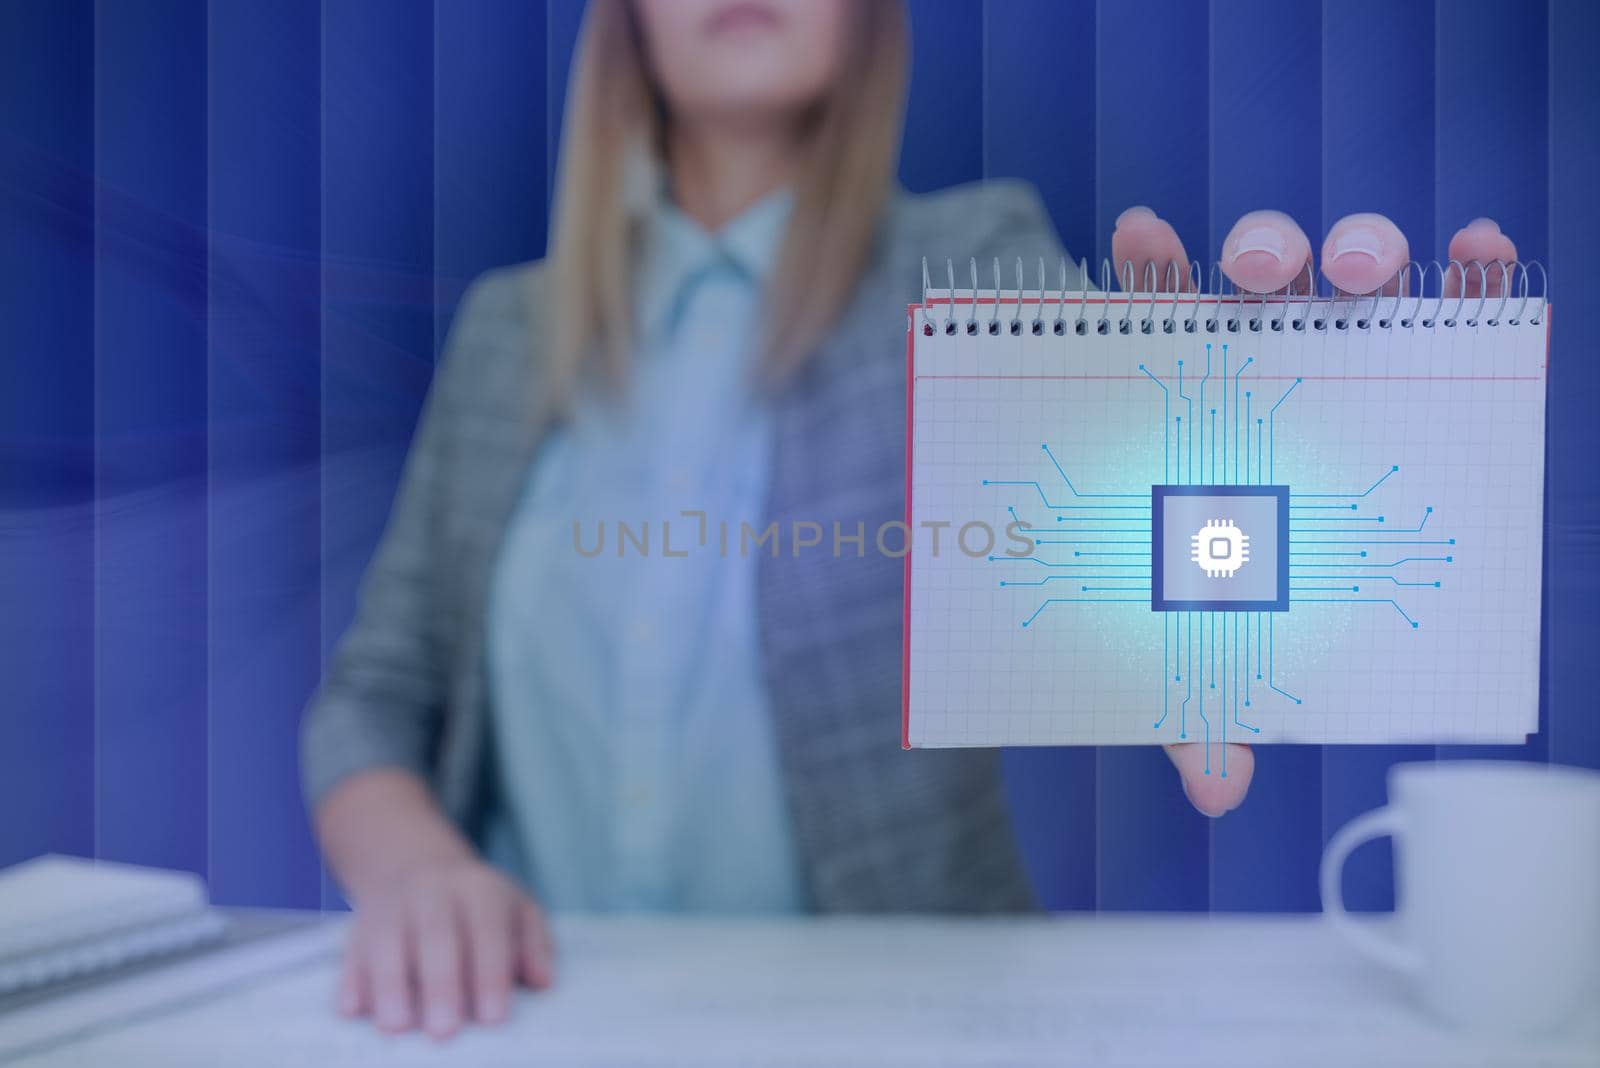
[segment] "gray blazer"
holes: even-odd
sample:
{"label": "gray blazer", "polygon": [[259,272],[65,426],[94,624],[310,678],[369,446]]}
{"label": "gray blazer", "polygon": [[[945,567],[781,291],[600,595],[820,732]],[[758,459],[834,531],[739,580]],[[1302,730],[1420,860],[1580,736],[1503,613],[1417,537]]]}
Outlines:
{"label": "gray blazer", "polygon": [[[982,911],[1027,909],[1033,897],[1014,842],[994,750],[904,751],[899,747],[903,562],[873,552],[873,530],[903,516],[906,307],[920,296],[921,258],[1035,263],[1061,255],[1052,226],[1030,187],[992,181],[925,196],[896,194],[885,213],[858,294],[816,356],[775,401],[775,439],[768,514],[786,532],[796,520],[868,531],[865,557],[818,552],[761,554],[758,589],[761,644],[785,783],[810,903],[827,911],[939,910]],[[448,815],[474,835],[492,798],[483,653],[487,587],[504,532],[546,428],[530,416],[540,377],[546,268],[539,264],[496,270],[475,283],[464,300],[424,410],[386,533],[364,579],[357,615],[306,714],[302,736],[303,779],[313,807],[345,776],[380,766],[408,768],[429,780]]]}

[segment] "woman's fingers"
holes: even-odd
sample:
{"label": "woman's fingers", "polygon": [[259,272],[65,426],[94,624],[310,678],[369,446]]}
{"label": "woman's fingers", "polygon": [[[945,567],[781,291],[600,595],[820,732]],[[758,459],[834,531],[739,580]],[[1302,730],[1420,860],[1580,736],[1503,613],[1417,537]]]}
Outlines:
{"label": "woman's fingers", "polygon": [[1197,810],[1210,817],[1219,817],[1242,804],[1252,779],[1254,764],[1253,752],[1249,746],[1227,743],[1227,778],[1221,775],[1220,753],[1212,752],[1210,774],[1206,774],[1207,762],[1206,744],[1187,743],[1163,746],[1178,772],[1186,795]]}
{"label": "woman's fingers", "polygon": [[366,947],[366,971],[371,990],[372,1012],[375,1024],[382,1030],[393,1033],[410,1030],[414,1025],[415,1017],[411,993],[412,983],[406,943],[405,925],[398,917],[388,922],[375,922],[361,938]]}
{"label": "woman's fingers", "polygon": [[1393,222],[1381,214],[1364,212],[1344,216],[1329,229],[1322,250],[1322,272],[1337,289],[1345,294],[1362,295],[1381,291],[1387,295],[1395,295],[1401,282],[1401,272],[1410,259],[1409,245],[1404,235]]}
{"label": "woman's fingers", "polygon": [[464,905],[463,916],[467,937],[468,973],[471,977],[471,997],[474,1018],[479,1024],[494,1025],[503,1022],[507,1018],[513,971],[513,916],[502,900],[489,895],[468,898]]}
{"label": "woman's fingers", "polygon": [[410,924],[423,1028],[434,1038],[447,1038],[460,1028],[464,1014],[463,951],[457,919],[449,897],[438,894],[425,897],[415,904]]}
{"label": "woman's fingers", "polygon": [[340,1015],[350,1019],[365,1015],[371,1011],[370,990],[367,974],[365,950],[359,938],[360,926],[353,926],[342,960],[341,973],[336,1000],[336,1008]]}
{"label": "woman's fingers", "polygon": [[1149,207],[1135,206],[1124,211],[1117,220],[1112,239],[1112,260],[1118,276],[1116,284],[1125,290],[1190,292],[1193,286],[1187,254],[1175,230]]}
{"label": "woman's fingers", "polygon": [[[1293,286],[1303,292],[1316,266],[1308,237],[1293,219],[1279,211],[1258,209],[1239,218],[1222,245],[1220,264],[1223,271],[1241,291],[1265,294],[1282,292]],[[1379,213],[1362,212],[1345,216],[1330,228],[1321,250],[1321,270],[1335,288],[1345,294],[1398,293],[1410,255],[1409,242],[1395,223]],[[1136,291],[1192,288],[1187,256],[1174,229],[1147,207],[1139,206],[1126,210],[1118,219],[1111,243],[1119,287]],[[1492,219],[1478,218],[1454,234],[1446,257],[1467,267],[1446,271],[1444,296],[1499,296],[1508,280],[1498,266],[1516,260],[1516,247]]]}
{"label": "woman's fingers", "polygon": [[519,979],[535,989],[550,985],[553,975],[551,942],[539,909],[512,881],[476,860],[425,870],[389,890],[384,898],[359,905],[335,1000],[345,1016],[370,1015],[381,1030],[400,1033],[420,1026],[435,1039],[449,1038],[470,1021],[490,1025],[502,1023],[509,1014],[512,988]]}
{"label": "woman's fingers", "polygon": [[1311,259],[1311,244],[1302,229],[1286,214],[1273,210],[1257,210],[1242,216],[1229,233],[1222,246],[1221,269],[1241,291],[1266,294],[1278,292],[1305,275]]}
{"label": "woman's fingers", "polygon": [[531,902],[524,900],[518,908],[515,927],[518,972],[522,982],[534,990],[550,987],[554,979],[554,948],[541,910]]}
{"label": "woman's fingers", "polygon": [[[1517,259],[1517,250],[1510,238],[1503,234],[1494,220],[1487,218],[1477,218],[1456,233],[1449,244],[1446,258],[1466,266],[1464,272],[1451,268],[1446,271],[1444,295],[1450,297],[1500,296],[1508,279],[1502,276],[1499,264],[1509,264]],[[1475,264],[1482,264],[1482,275]]]}

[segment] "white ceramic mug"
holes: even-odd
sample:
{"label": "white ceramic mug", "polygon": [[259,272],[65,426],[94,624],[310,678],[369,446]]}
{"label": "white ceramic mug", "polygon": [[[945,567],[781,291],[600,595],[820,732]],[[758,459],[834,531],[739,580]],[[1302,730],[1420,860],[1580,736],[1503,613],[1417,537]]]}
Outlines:
{"label": "white ceramic mug", "polygon": [[[1367,955],[1410,978],[1423,1001],[1441,1017],[1466,1028],[1510,1032],[1560,1028],[1585,1007],[1592,1013],[1600,1002],[1600,772],[1540,764],[1488,761],[1445,761],[1394,765],[1388,776],[1389,805],[1356,818],[1335,834],[1325,850],[1321,870],[1322,903],[1329,922]],[[1345,914],[1340,883],[1344,861],[1359,844],[1385,835],[1395,840],[1396,922],[1394,938]]]}

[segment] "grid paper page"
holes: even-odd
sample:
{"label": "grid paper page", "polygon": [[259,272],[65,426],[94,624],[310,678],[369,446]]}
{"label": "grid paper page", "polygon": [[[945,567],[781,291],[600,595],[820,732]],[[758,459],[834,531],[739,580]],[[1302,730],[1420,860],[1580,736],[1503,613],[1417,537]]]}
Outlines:
{"label": "grid paper page", "polygon": [[[908,523],[913,533],[906,602],[905,744],[915,747],[1203,742],[1356,743],[1518,743],[1537,728],[1547,310],[1534,321],[1422,326],[1438,302],[1403,300],[1388,327],[1346,321],[1351,305],[1222,304],[1220,331],[1182,329],[1191,305],[1045,293],[1042,336],[1031,332],[1035,301],[1022,302],[1020,335],[1009,330],[1017,302],[997,308],[962,292],[929,298],[932,337],[915,305],[908,324]],[[1093,330],[1109,300],[1109,331]],[[1054,335],[1059,301],[1067,334]]]}

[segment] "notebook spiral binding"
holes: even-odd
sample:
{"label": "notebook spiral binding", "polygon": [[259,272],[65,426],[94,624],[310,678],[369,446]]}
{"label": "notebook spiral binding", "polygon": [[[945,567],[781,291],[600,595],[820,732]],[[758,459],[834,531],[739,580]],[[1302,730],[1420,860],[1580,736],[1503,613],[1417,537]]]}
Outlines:
{"label": "notebook spiral binding", "polygon": [[[943,315],[930,310],[931,277],[928,259],[924,257],[920,314],[923,334],[1045,335],[1192,333],[1214,334],[1271,331],[1384,330],[1488,325],[1540,323],[1549,302],[1549,278],[1540,262],[1410,261],[1376,292],[1359,295],[1319,295],[1309,263],[1284,294],[1262,295],[1234,290],[1218,263],[1212,263],[1201,288],[1202,265],[1196,260],[1182,268],[1170,262],[1158,280],[1155,264],[1147,264],[1137,287],[1131,262],[1124,262],[1120,279],[1110,259],[1101,261],[1098,287],[1090,289],[1088,260],[1077,261],[1079,288],[1069,288],[1069,260],[1059,259],[1059,288],[1048,291],[1045,258],[1038,259],[1038,285],[1025,286],[1023,258],[1015,259],[1015,287],[1003,287],[999,257],[992,259],[993,286],[981,287],[977,257],[969,258],[971,288],[957,290],[954,260],[946,259]],[[1113,310],[1113,280],[1126,295],[1120,315]],[[1458,296],[1445,295],[1448,280],[1457,279]],[[1468,280],[1477,281],[1478,296],[1465,296]],[[1538,292],[1530,294],[1530,277],[1538,273]],[[1430,272],[1437,277],[1433,295],[1427,295]],[[1024,308],[1031,304],[1035,315],[1025,320]],[[1498,281],[1498,293],[1490,294],[1490,279]],[[1413,271],[1417,279],[1415,296],[1410,293]],[[1530,302],[1537,300],[1532,316],[1526,318]],[[1394,294],[1382,293],[1398,279]],[[1009,303],[1009,317],[1001,311]]]}

